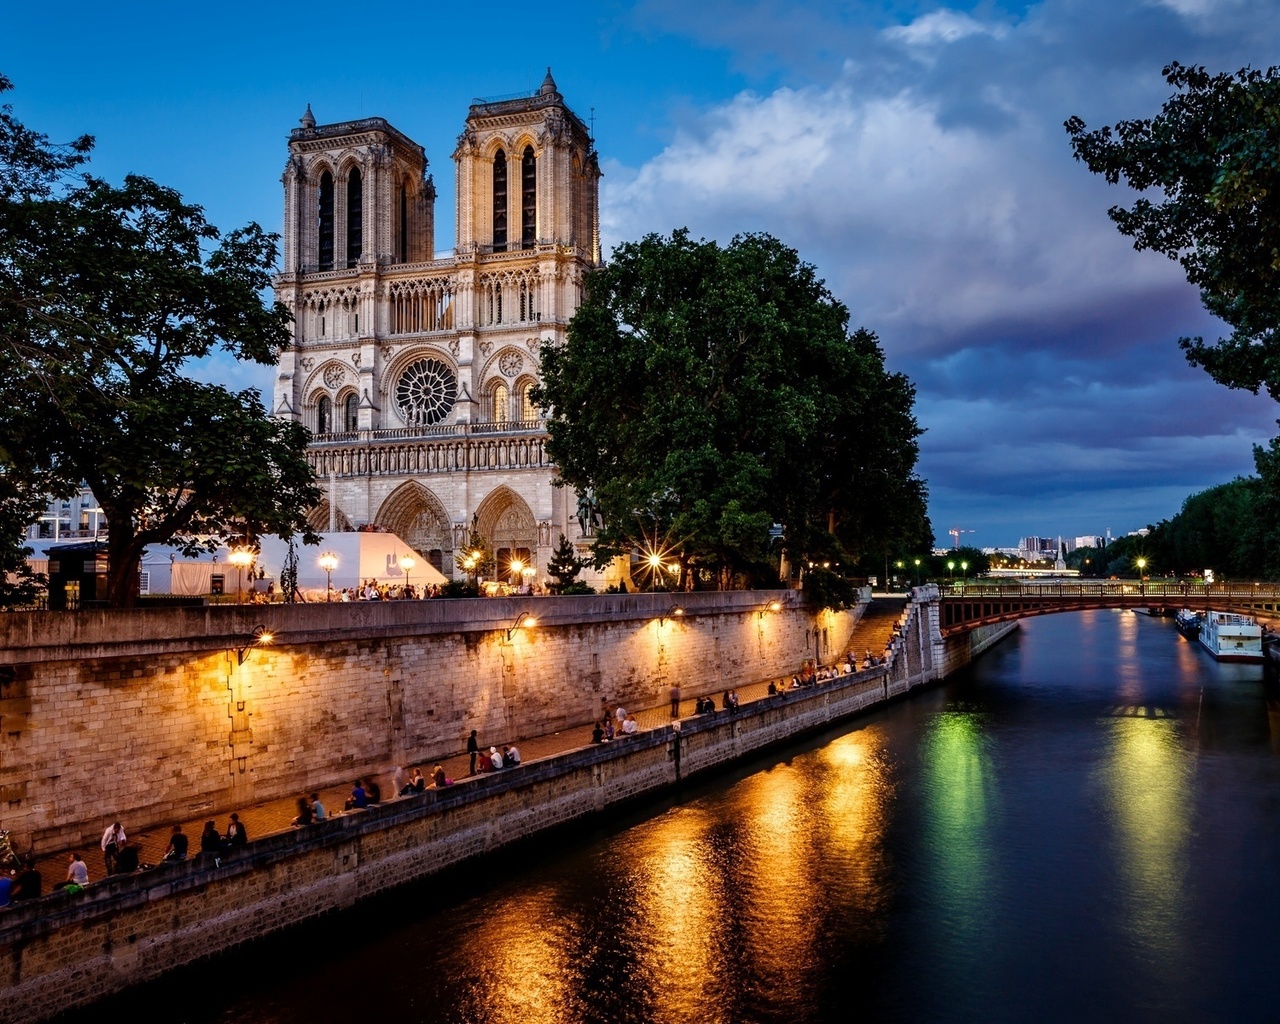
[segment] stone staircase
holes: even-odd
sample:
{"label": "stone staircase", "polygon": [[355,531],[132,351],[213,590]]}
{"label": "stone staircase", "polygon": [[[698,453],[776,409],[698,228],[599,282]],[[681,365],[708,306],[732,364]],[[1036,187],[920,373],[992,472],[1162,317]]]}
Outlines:
{"label": "stone staircase", "polygon": [[847,654],[856,659],[860,666],[866,662],[867,651],[877,658],[884,657],[895,629],[903,615],[908,603],[907,597],[880,596],[873,599],[855,626],[846,649]]}

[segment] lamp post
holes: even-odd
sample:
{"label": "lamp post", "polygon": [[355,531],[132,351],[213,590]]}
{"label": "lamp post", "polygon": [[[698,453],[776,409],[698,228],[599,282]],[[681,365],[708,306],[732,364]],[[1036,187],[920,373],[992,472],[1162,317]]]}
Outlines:
{"label": "lamp post", "polygon": [[523,560],[515,559],[509,563],[509,578],[515,582],[515,586],[519,583],[524,566]]}
{"label": "lamp post", "polygon": [[399,564],[405,574],[405,584],[407,590],[410,586],[410,573],[412,568],[416,565],[416,561],[411,554],[407,553],[399,559]]}
{"label": "lamp post", "polygon": [[243,603],[243,593],[242,586],[244,569],[250,566],[254,559],[253,551],[245,547],[237,547],[230,552],[228,559],[237,569],[237,603]]}
{"label": "lamp post", "polygon": [[332,586],[331,577],[333,572],[338,566],[339,560],[335,553],[328,551],[321,554],[318,559],[318,564],[326,573],[326,603],[331,602]]}
{"label": "lamp post", "polygon": [[961,561],[962,576],[962,580],[967,583],[967,561]]}
{"label": "lamp post", "polygon": [[949,573],[949,585],[954,589],[954,578],[953,574],[955,566],[954,561],[950,560],[947,562],[947,566]]}
{"label": "lamp post", "polygon": [[663,567],[663,562],[661,556],[655,553],[648,556],[648,563],[651,574],[651,592],[656,591],[656,580]]}
{"label": "lamp post", "polygon": [[921,559],[919,558],[914,559],[916,579],[916,585],[920,586],[920,573]]}
{"label": "lamp post", "polygon": [[1139,557],[1136,561],[1136,565],[1139,570],[1140,584],[1140,594],[1145,594],[1145,581],[1144,572],[1148,561],[1143,557]]}

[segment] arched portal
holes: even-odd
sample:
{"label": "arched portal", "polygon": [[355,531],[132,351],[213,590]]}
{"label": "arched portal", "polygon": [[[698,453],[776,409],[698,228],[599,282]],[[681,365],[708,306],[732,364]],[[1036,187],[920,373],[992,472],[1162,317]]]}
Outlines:
{"label": "arched portal", "polygon": [[[306,520],[309,526],[318,532],[327,532],[330,528],[330,504],[327,498],[322,498],[319,503],[307,513]],[[339,508],[334,518],[337,532],[352,532],[354,527],[350,520]]]}
{"label": "arched portal", "polygon": [[388,497],[379,510],[376,521],[396,534],[434,567],[446,575],[453,575],[452,531],[449,518],[439,498],[427,488],[415,481],[409,481],[398,488]]}
{"label": "arched portal", "polygon": [[511,562],[517,558],[526,566],[539,567],[534,564],[537,548],[537,523],[527,503],[507,486],[500,486],[486,496],[477,509],[477,528],[497,557],[497,574],[499,579],[506,581],[510,578]]}

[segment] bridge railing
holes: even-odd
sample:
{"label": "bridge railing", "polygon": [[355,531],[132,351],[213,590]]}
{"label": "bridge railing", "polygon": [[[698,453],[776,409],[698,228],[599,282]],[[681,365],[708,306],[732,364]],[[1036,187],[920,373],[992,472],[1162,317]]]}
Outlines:
{"label": "bridge railing", "polygon": [[986,597],[997,598],[1032,598],[1040,596],[1095,598],[1140,597],[1183,600],[1189,603],[1199,603],[1220,598],[1250,600],[1280,597],[1280,584],[1269,582],[1216,583],[1208,585],[1188,581],[1138,580],[1099,580],[1095,581],[1030,581],[968,582],[940,585],[941,599]]}

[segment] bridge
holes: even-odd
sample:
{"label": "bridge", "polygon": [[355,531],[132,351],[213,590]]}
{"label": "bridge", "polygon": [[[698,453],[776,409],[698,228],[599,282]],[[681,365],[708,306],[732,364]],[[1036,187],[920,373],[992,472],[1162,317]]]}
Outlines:
{"label": "bridge", "polygon": [[1004,582],[956,583],[939,587],[939,628],[944,638],[987,625],[1036,615],[1104,608],[1141,608],[1171,614],[1181,607],[1280,617],[1280,583],[1217,583],[1210,585],[1191,582],[1149,581],[1106,581]]}

